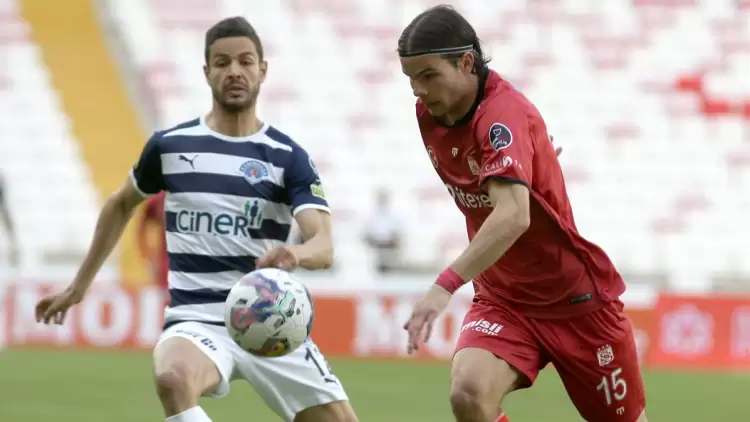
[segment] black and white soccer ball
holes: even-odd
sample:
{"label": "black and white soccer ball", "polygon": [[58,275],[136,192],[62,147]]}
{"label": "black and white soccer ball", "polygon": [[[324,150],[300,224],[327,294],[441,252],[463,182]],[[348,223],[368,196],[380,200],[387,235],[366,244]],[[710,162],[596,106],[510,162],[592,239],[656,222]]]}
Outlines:
{"label": "black and white soccer ball", "polygon": [[230,291],[225,304],[225,321],[228,332],[235,342],[244,350],[255,355],[265,357],[275,357],[287,355],[302,345],[310,335],[314,314],[312,299],[307,288],[289,273],[283,270],[266,268],[254,271],[242,277]]}

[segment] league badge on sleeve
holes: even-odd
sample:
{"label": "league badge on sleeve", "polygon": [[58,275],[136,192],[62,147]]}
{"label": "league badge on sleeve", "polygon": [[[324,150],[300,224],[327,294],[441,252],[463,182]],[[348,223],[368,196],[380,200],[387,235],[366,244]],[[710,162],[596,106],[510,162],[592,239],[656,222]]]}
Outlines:
{"label": "league badge on sleeve", "polygon": [[493,123],[489,130],[489,138],[491,146],[496,150],[501,150],[511,145],[513,140],[513,135],[508,127],[500,123]]}
{"label": "league badge on sleeve", "polygon": [[266,163],[251,158],[250,160],[246,161],[241,165],[239,170],[247,182],[252,185],[256,184],[269,179],[269,169]]}
{"label": "league badge on sleeve", "polygon": [[321,185],[313,183],[314,184],[310,184],[310,186],[311,194],[316,197],[320,199],[325,200],[327,199]]}

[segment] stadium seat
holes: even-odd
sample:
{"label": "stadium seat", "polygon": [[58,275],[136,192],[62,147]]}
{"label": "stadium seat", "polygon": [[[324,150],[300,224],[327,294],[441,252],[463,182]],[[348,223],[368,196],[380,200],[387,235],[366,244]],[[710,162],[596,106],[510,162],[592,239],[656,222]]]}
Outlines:
{"label": "stadium seat", "polygon": [[[624,274],[667,274],[677,288],[701,289],[710,286],[711,276],[749,275],[750,249],[743,246],[739,233],[749,233],[750,197],[750,18],[747,2],[728,0],[611,0],[596,3],[580,0],[491,2],[471,0],[458,5],[484,38],[486,48],[495,58],[494,67],[525,92],[540,108],[556,141],[566,147],[561,159],[581,232],[606,248]],[[319,162],[339,227],[359,233],[376,187],[392,188],[407,224],[408,255],[412,260],[440,265],[448,259],[431,246],[450,240],[465,242],[464,225],[425,155],[414,120],[413,99],[394,52],[400,29],[432,1],[298,0],[287,2],[191,1],[188,7],[175,0],[135,0],[110,3],[135,61],[157,97],[161,126],[169,126],[203,112],[210,106],[201,72],[204,30],[220,16],[243,14],[255,25],[265,45],[271,70],[259,106],[261,116],[299,140]],[[340,249],[348,251],[344,264],[361,265],[352,255],[363,252],[358,235],[342,235]]]}
{"label": "stadium seat", "polygon": [[[0,68],[0,167],[7,184],[8,203],[16,224],[23,260],[21,274],[38,272],[41,267],[52,269],[46,274],[60,274],[66,278],[70,277],[87,249],[96,223],[99,201],[79,152],[77,142],[72,137],[68,120],[61,110],[58,98],[42,60],[40,51],[29,38],[29,29],[20,16],[17,3],[13,0],[0,0],[0,56],[3,64]],[[49,256],[69,256],[70,261],[49,262]],[[111,274],[112,268],[108,265],[105,271]]]}

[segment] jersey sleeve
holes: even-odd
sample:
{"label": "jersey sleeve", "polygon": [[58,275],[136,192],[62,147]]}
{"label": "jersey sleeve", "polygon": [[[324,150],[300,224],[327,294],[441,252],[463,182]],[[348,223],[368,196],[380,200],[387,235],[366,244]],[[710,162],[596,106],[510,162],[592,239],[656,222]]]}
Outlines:
{"label": "jersey sleeve", "polygon": [[475,135],[481,152],[481,165],[479,176],[481,187],[490,178],[495,178],[505,182],[521,184],[530,187],[533,175],[532,170],[533,146],[531,136],[531,129],[528,116],[522,111],[505,105],[502,109],[494,108],[488,109],[480,119]]}
{"label": "jersey sleeve", "polygon": [[131,178],[135,187],[143,196],[147,197],[158,193],[167,188],[163,176],[161,161],[161,155],[159,143],[160,138],[155,133],[148,141],[143,149],[137,162],[131,170]]}
{"label": "jersey sleeve", "polygon": [[284,181],[292,206],[292,212],[294,216],[301,211],[310,208],[322,210],[330,213],[330,211],[317,170],[312,159],[304,149],[298,147],[293,150],[289,165],[285,168]]}

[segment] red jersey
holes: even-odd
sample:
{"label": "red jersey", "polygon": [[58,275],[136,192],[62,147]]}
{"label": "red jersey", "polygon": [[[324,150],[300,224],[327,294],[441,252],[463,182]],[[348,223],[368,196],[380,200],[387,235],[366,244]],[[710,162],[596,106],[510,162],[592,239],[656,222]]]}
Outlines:
{"label": "red jersey", "polygon": [[429,113],[421,101],[417,101],[417,116],[423,140],[432,164],[466,219],[469,240],[473,239],[480,227],[493,210],[489,197],[483,189],[484,182],[491,178],[527,186],[530,196],[530,227],[501,258],[473,281],[479,299],[510,304],[528,316],[540,318],[562,318],[591,312],[618,298],[625,290],[624,282],[603,250],[578,234],[567,194],[561,168],[541,115],[531,102],[494,71],[490,71],[484,83],[480,83],[477,103],[468,116],[450,127],[440,125]]}
{"label": "red jersey", "polygon": [[[166,192],[162,192],[148,198],[144,205],[144,209],[140,222],[139,245],[143,256],[153,262],[159,263],[156,269],[157,281],[161,287],[167,289],[168,263],[168,257],[166,247],[166,242],[164,228],[164,220],[165,216],[164,207]],[[161,234],[156,252],[158,256],[150,256],[153,252],[149,250],[146,241],[146,231],[149,223],[155,223],[159,225]]]}

